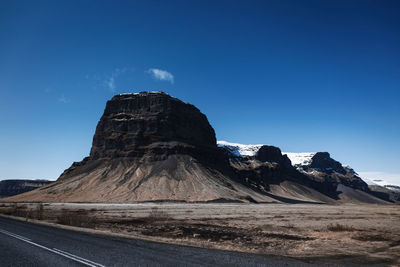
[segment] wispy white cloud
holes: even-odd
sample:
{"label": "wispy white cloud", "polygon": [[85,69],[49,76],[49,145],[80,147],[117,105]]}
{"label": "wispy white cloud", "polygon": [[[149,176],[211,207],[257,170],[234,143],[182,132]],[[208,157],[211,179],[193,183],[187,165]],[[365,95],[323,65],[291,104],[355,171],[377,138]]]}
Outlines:
{"label": "wispy white cloud", "polygon": [[168,71],[155,68],[152,68],[147,71],[147,73],[148,73],[155,79],[163,81],[169,81],[172,85],[174,82],[174,76],[169,72]]}
{"label": "wispy white cloud", "polygon": [[105,86],[112,92],[115,92],[116,90],[115,82],[115,78],[112,76],[110,77],[105,80],[104,81]]}
{"label": "wispy white cloud", "polygon": [[62,94],[58,99],[58,101],[64,103],[68,103],[69,101],[70,100],[66,98],[64,94]]}
{"label": "wispy white cloud", "polygon": [[125,74],[123,73],[127,72],[128,69],[126,68],[116,68],[113,72],[113,74],[117,76],[121,74]]}
{"label": "wispy white cloud", "polygon": [[125,68],[117,68],[115,69],[114,69],[110,76],[107,77],[103,82],[104,86],[108,88],[111,92],[115,92],[116,90],[116,78],[122,74],[124,74],[129,69]]}

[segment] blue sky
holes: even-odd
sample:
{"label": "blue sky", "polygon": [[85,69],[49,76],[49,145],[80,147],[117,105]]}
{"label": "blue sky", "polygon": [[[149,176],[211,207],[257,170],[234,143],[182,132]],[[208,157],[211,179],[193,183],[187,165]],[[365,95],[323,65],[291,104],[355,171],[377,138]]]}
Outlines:
{"label": "blue sky", "polygon": [[105,107],[105,102],[115,94],[148,90],[163,91],[197,106],[205,114],[216,131],[217,139],[240,143],[264,143],[278,146],[285,152],[329,151],[333,157],[360,172],[400,174],[400,15],[400,3],[396,1],[150,1],[0,1],[0,179],[23,178],[40,178],[55,179],[74,161],[78,161],[88,155],[96,125]]}

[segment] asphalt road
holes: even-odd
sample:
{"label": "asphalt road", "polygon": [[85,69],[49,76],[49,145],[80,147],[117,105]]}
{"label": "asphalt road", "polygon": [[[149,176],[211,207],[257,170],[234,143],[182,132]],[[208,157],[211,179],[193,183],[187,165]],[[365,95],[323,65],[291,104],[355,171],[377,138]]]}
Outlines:
{"label": "asphalt road", "polygon": [[120,266],[311,266],[305,263],[291,259],[268,257],[250,254],[189,247],[136,240],[117,238],[107,236],[90,234],[23,222],[0,217],[0,266]]}

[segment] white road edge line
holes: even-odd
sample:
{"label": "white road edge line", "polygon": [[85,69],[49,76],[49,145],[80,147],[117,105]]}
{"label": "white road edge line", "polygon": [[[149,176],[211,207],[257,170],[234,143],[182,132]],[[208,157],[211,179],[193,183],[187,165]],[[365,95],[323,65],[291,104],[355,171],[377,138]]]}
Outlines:
{"label": "white road edge line", "polygon": [[84,261],[88,262],[100,267],[105,267],[105,266],[95,262],[88,260],[73,254],[66,252],[56,248],[52,248],[55,250],[59,252],[70,256]]}
{"label": "white road edge line", "polygon": [[14,234],[5,230],[1,229],[0,228],[0,232],[14,237],[23,239],[29,241],[31,240],[29,239],[16,234]]}
{"label": "white road edge line", "polygon": [[56,250],[51,249],[41,245],[33,242],[26,238],[17,236],[14,234],[10,232],[0,229],[0,232],[30,244],[41,248],[54,253],[65,257],[70,259],[81,263],[88,266],[95,267],[103,266],[103,265],[96,263],[90,261],[79,257],[74,255],[72,256],[65,254]]}

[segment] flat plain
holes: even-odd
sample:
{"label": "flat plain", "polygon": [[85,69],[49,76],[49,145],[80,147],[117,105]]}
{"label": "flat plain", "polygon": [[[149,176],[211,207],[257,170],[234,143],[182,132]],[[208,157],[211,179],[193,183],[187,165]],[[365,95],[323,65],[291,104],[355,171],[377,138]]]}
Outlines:
{"label": "flat plain", "polygon": [[250,204],[228,203],[154,203],[111,204],[107,203],[0,203],[0,213],[27,218],[31,220],[38,220],[90,229],[99,230],[105,233],[118,233],[130,238],[134,238],[193,246],[289,257],[313,263],[320,259],[359,264],[373,264],[395,266],[400,265],[400,205],[334,205],[300,204]]}

